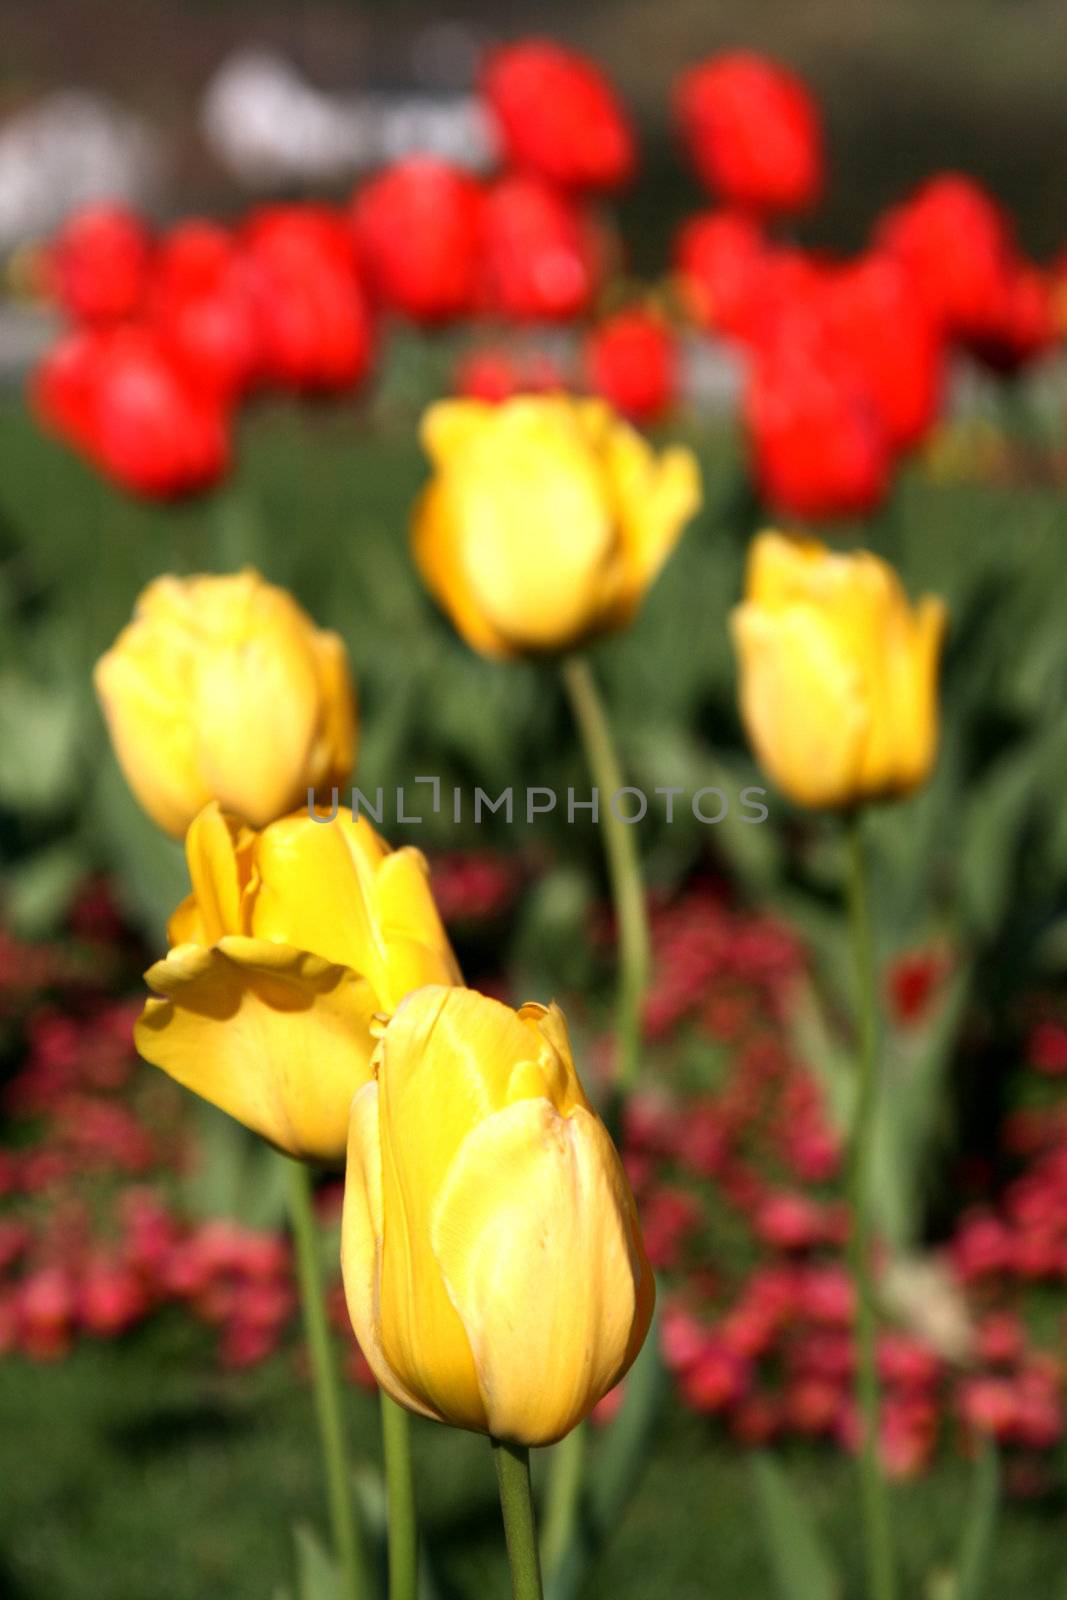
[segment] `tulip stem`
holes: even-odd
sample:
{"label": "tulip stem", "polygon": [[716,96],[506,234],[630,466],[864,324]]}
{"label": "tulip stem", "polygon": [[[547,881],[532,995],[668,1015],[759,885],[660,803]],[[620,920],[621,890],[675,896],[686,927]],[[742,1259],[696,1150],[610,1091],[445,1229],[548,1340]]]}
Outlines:
{"label": "tulip stem", "polygon": [[598,820],[602,828],[617,927],[619,970],[617,997],[617,1063],[609,1125],[615,1133],[626,1095],[634,1088],[641,1064],[642,1010],[651,961],[650,940],[642,876],[634,826],[620,819],[611,801],[625,785],[605,707],[589,664],[582,656],[569,656],[562,661],[562,676],[599,800]]}
{"label": "tulip stem", "polygon": [[382,1390],[380,1395],[382,1435],[388,1510],[388,1600],[416,1600],[418,1584],[418,1549],[412,1466],[409,1413]]}
{"label": "tulip stem", "polygon": [[289,1205],[294,1241],[296,1266],[311,1366],[335,1557],[341,1569],[343,1600],[363,1600],[368,1593],[365,1557],[357,1524],[342,1423],[339,1376],[328,1329],[310,1170],[303,1162],[289,1161]]}
{"label": "tulip stem", "polygon": [[858,809],[848,820],[848,903],[856,974],[859,1033],[857,1092],[851,1131],[849,1170],[849,1195],[851,1206],[849,1260],[855,1294],[857,1342],[856,1397],[860,1423],[860,1479],[862,1522],[871,1600],[895,1600],[897,1585],[888,1493],[880,1459],[880,1401],[877,1365],[877,1324],[871,1260],[870,1173],[878,1100],[877,1015],[878,1000],[861,813]]}
{"label": "tulip stem", "polygon": [[511,1577],[513,1600],[543,1600],[543,1594],[529,1470],[529,1452],[527,1448],[493,1438],[491,1442],[498,1484]]}

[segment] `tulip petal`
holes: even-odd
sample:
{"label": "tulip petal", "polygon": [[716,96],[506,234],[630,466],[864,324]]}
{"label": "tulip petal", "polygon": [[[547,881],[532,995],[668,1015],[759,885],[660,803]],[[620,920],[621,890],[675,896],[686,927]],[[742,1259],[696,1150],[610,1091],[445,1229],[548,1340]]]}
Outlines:
{"label": "tulip petal", "polygon": [[357,703],[346,648],[342,639],[332,631],[320,630],[311,636],[311,645],[317,668],[321,714],[320,726],[308,760],[308,787],[319,792],[344,783],[351,774],[355,759],[358,722]]}
{"label": "tulip petal", "polygon": [[247,818],[254,826],[262,827],[299,803],[320,715],[318,676],[305,618],[290,597],[278,591],[263,590],[260,598],[261,625],[241,631],[230,644],[219,641],[196,656],[194,673],[193,712],[199,768],[207,786],[225,808]]}
{"label": "tulip petal", "polygon": [[698,511],[702,499],[700,470],[693,452],[677,446],[657,457],[644,439],[630,427],[618,423],[610,433],[607,449],[610,474],[613,484],[622,539],[622,586],[617,621],[628,621],[676,546],[689,519]]}
{"label": "tulip petal", "polygon": [[160,998],[149,999],[135,1029],[135,1044],[144,1058],[199,1095],[222,1108],[285,1152],[304,1159],[333,1163],[344,1159],[349,1109],[354,1091],[368,1079],[374,997],[366,981],[348,969],[285,945],[241,937],[227,937],[211,948],[181,944],[148,971],[145,979]]}
{"label": "tulip petal", "polygon": [[443,480],[451,514],[462,531],[463,562],[476,602],[492,627],[522,649],[551,650],[566,647],[595,629],[606,585],[611,586],[616,534],[610,488],[601,458],[591,450],[578,419],[567,402],[521,398],[497,409],[492,421],[477,434]]}
{"label": "tulip petal", "polygon": [[434,467],[447,467],[455,456],[463,451],[492,418],[495,408],[485,401],[459,398],[441,400],[429,406],[423,416],[420,428],[420,440]]}
{"label": "tulip petal", "polygon": [[92,677],[103,712],[118,763],[137,801],[161,828],[174,837],[182,837],[193,815],[211,799],[211,792],[197,768],[192,728],[177,706],[166,680],[160,685],[158,669],[145,625],[135,621],[122,632],[114,647],[98,661]]}
{"label": "tulip petal", "polygon": [[363,1085],[356,1093],[351,1105],[341,1235],[341,1264],[348,1311],[357,1340],[380,1386],[396,1401],[411,1410],[435,1420],[443,1420],[410,1392],[387,1362],[379,1340],[381,1251],[383,1234],[382,1167],[379,1127],[379,1086],[372,1081]]}
{"label": "tulip petal", "polygon": [[454,1156],[471,1128],[505,1104],[509,1083],[517,1064],[539,1056],[539,1036],[507,1007],[466,989],[425,987],[410,995],[399,1007],[380,1044],[379,1077],[384,1215],[397,1221],[386,1230],[381,1267],[382,1348],[387,1361],[424,1403],[459,1425],[485,1431],[484,1406],[467,1335],[441,1279],[430,1240],[430,1212]]}
{"label": "tulip petal", "polygon": [[210,943],[195,895],[191,894],[182,901],[168,919],[166,927],[168,947],[173,947],[182,944],[194,944],[205,945]]}
{"label": "tulip petal", "polygon": [[[249,932],[245,910],[245,895],[251,872],[254,835],[237,818],[222,811],[215,801],[202,810],[190,825],[185,842],[186,856],[200,923],[195,943],[213,944],[224,935]],[[180,932],[182,907],[175,914]],[[170,943],[186,942],[179,938],[169,938]]]}
{"label": "tulip petal", "polygon": [[375,876],[388,848],[364,817],[353,818],[348,810],[339,810],[336,819],[318,822],[304,812],[280,819],[257,837],[255,858],[259,881],[252,914],[252,933],[258,938],[281,941],[359,971],[379,993],[384,985],[385,959],[382,931],[375,927],[372,914]]}
{"label": "tulip petal", "polygon": [[571,1430],[625,1373],[647,1334],[653,1303],[652,1276],[641,1251],[629,1193],[617,1154],[600,1120],[580,1107],[564,1118],[545,1100],[522,1100],[480,1123],[466,1138],[448,1172],[432,1212],[432,1245],[448,1291],[469,1338],[484,1403],[487,1429],[496,1436],[529,1445],[549,1444]]}
{"label": "tulip petal", "polygon": [[934,762],[938,737],[938,680],[941,654],[948,621],[947,607],[939,597],[925,595],[919,602],[909,628],[906,657],[898,661],[890,683],[892,713],[897,732],[897,744],[893,786],[896,793],[907,793],[925,780]]}
{"label": "tulip petal", "polygon": [[800,805],[835,806],[852,801],[870,720],[863,685],[855,666],[843,654],[814,606],[797,604],[778,614],[746,601],[733,610],[730,622],[741,665],[740,688],[742,715],[758,759],[780,788]]}
{"label": "tulip petal", "polygon": [[471,647],[490,657],[505,659],[518,653],[482,613],[475,603],[465,566],[456,519],[450,513],[448,496],[442,483],[435,481],[428,485],[416,503],[412,521],[412,548],[414,559],[425,584],[439,604],[448,612],[460,634]]}
{"label": "tulip petal", "polygon": [[811,599],[814,576],[821,562],[829,558],[826,547],[815,540],[770,529],[762,531],[752,542],[748,554],[745,591],[748,600],[768,610],[780,610],[793,601]]}
{"label": "tulip petal", "polygon": [[385,857],[377,872],[374,889],[377,920],[385,946],[388,981],[379,997],[382,1009],[391,1013],[409,992],[427,985],[458,985],[463,981],[433,898],[428,865],[420,850],[404,846]]}

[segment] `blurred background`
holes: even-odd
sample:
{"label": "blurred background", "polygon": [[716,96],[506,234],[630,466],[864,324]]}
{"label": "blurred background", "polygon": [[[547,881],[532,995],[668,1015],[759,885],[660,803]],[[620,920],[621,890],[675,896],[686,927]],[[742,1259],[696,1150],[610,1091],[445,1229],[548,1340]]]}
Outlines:
{"label": "blurred background", "polygon": [[[550,668],[482,662],[462,645],[422,591],[406,546],[410,506],[425,476],[416,423],[430,399],[488,381],[458,375],[473,352],[568,370],[584,332],[574,320],[418,327],[384,316],[369,378],[341,393],[258,392],[233,418],[233,463],[193,494],[142,494],[48,432],[30,376],[57,346],[66,316],[41,286],[40,253],[71,213],[94,201],[122,201],[156,233],[191,215],[235,223],[266,202],[347,201],[355,185],[401,157],[425,150],[486,175],[498,157],[476,74],[487,47],[537,32],[588,54],[634,118],[640,155],[636,180],[610,201],[612,242],[595,313],[650,296],[678,338],[680,375],[647,421],[658,439],[692,444],[705,474],[705,502],[632,630],[595,653],[633,783],[737,791],[761,780],[741,733],[726,615],[739,596],[748,539],[770,514],[887,556],[911,593],[944,594],[953,619],[944,672],[944,752],[926,792],[871,819],[888,1084],[879,1150],[878,1225],[887,1248],[884,1441],[914,1595],[956,1597],[957,1527],[980,1514],[982,1441],[997,1440],[1004,1488],[989,1593],[1067,1597],[1061,1553],[1067,1497],[1064,1342],[1067,1319],[1067,453],[1062,317],[1000,367],[955,342],[938,415],[870,495],[794,513],[770,496],[741,413],[751,351],[680,311],[673,245],[680,224],[709,205],[671,127],[671,86],[686,67],[725,48],[763,50],[801,74],[825,120],[828,178],[818,208],[777,228],[780,246],[843,255],[864,249],[878,218],[936,171],[961,170],[992,193],[1052,299],[1067,231],[1067,111],[1054,0],[898,0],[882,5],[610,0],[593,8],[419,4],[41,3],[6,8],[0,80],[0,1000],[0,1589],[15,1600],[178,1600],[208,1594],[317,1600],[315,1529],[319,1488],[276,1161],[237,1129],[134,1058],[128,1036],[167,915],[187,890],[184,861],[127,796],[91,691],[91,669],[156,574],[257,567],[348,641],[364,716],[358,778],[367,792],[436,772],[445,784],[588,786],[562,693]],[[732,1591],[795,1600],[753,1514],[752,1452],[773,1445],[858,1596],[849,1291],[842,1264],[841,1133],[850,1067],[851,973],[838,908],[843,866],[836,829],[773,798],[766,826],[649,818],[639,837],[653,892],[656,964],[646,1015],[647,1069],[625,1146],[662,1292],[660,1417],[645,1471],[583,1592],[683,1600]],[[429,850],[437,895],[470,982],[514,999],[559,996],[595,1083],[610,1059],[611,941],[597,834],[549,815],[534,825],[454,825],[445,814],[391,833]],[[481,1441],[417,1426],[418,1485],[438,1595],[506,1593],[490,1464]],[[376,1461],[374,1402],[337,1293],[356,1454]],[[322,1185],[325,1245],[335,1262],[340,1187]],[[381,1515],[368,1469],[364,1514]]]}

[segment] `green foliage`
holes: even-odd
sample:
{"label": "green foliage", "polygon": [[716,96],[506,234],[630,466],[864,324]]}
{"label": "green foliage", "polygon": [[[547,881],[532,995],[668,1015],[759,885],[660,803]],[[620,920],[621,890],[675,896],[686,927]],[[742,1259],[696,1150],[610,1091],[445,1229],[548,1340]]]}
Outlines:
{"label": "green foliage", "polygon": [[765,1546],[779,1600],[835,1600],[841,1591],[821,1538],[794,1489],[787,1473],[770,1455],[760,1452],[752,1458],[752,1472],[755,1494],[765,1537]]}
{"label": "green foliage", "polygon": [[1000,1478],[998,1454],[994,1444],[988,1441],[975,1460],[973,1483],[962,1536],[951,1600],[981,1600],[992,1591],[990,1577],[1000,1502]]}
{"label": "green foliage", "polygon": [[[249,415],[237,473],[219,494],[176,507],[141,506],[106,487],[37,430],[15,401],[5,404],[0,447],[0,894],[24,930],[43,933],[62,916],[84,868],[101,867],[113,874],[126,905],[158,949],[166,916],[187,889],[182,853],[140,814],[115,767],[90,690],[92,664],[127,619],[140,587],[162,571],[228,570],[251,560],[347,639],[359,684],[362,726],[358,781],[366,794],[384,788],[386,832],[426,846],[491,845],[518,852],[537,870],[509,955],[514,980],[528,992],[581,992],[597,976],[586,933],[604,872],[595,830],[567,824],[565,805],[528,823],[523,790],[533,784],[586,794],[589,784],[553,667],[485,662],[465,647],[424,594],[407,551],[407,515],[425,471],[415,439],[418,351],[410,352],[409,379],[369,418],[347,409],[274,406]],[[903,1246],[921,1230],[933,1154],[953,1138],[951,1079],[961,1018],[982,1007],[996,1026],[1027,974],[1067,968],[1067,663],[1062,620],[1067,611],[1063,492],[1039,483],[939,483],[917,466],[903,476],[890,505],[867,526],[831,536],[865,540],[898,566],[911,593],[934,589],[948,599],[952,623],[943,681],[944,742],[936,776],[924,793],[870,817],[877,949],[883,969],[898,953],[933,944],[952,952],[954,981],[932,1013],[904,1032],[887,1031],[879,1196],[882,1227]],[[704,467],[705,501],[630,631],[593,651],[630,778],[650,795],[639,844],[652,883],[668,889],[700,862],[728,868],[750,899],[790,917],[812,949],[817,981],[805,1001],[807,1046],[848,1117],[853,978],[840,915],[841,842],[831,821],[797,813],[772,790],[765,824],[742,821],[737,797],[747,784],[765,786],[741,737],[726,616],[740,594],[746,545],[758,522],[731,434],[694,437]],[[469,799],[476,784],[492,795],[515,785],[515,822],[489,814],[475,828]],[[695,819],[687,796],[706,785],[724,789],[731,806],[718,826]],[[446,803],[434,814],[413,782],[421,773],[440,776]],[[397,787],[421,805],[422,823],[394,823]],[[655,788],[682,787],[671,824]],[[469,798],[458,823],[447,800],[454,784]]]}

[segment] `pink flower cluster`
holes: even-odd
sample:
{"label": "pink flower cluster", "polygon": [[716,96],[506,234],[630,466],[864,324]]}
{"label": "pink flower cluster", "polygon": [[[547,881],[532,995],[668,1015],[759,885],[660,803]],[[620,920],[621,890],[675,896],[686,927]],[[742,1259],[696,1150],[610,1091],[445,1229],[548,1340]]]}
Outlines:
{"label": "pink flower cluster", "polygon": [[[842,1195],[842,1149],[818,1082],[797,1055],[788,1032],[796,982],[805,969],[800,944],[788,927],[735,906],[721,885],[701,882],[653,911],[655,972],[645,1011],[650,1085],[628,1107],[623,1154],[640,1205],[647,1249],[663,1285],[663,1351],[683,1402],[745,1443],[800,1436],[851,1449],[855,1444],[853,1294],[843,1260],[850,1220]],[[43,1361],[61,1358],[81,1337],[116,1338],[169,1307],[215,1331],[217,1358],[227,1367],[247,1367],[291,1346],[296,1323],[291,1254],[284,1235],[189,1216],[182,1181],[198,1157],[190,1102],[167,1078],[137,1064],[129,1043],[134,1006],[110,999],[86,973],[134,976],[139,956],[99,885],[75,908],[71,939],[30,950],[0,934],[0,1012],[22,1055],[0,1107],[10,1139],[0,1154],[0,1350]],[[1035,1003],[1017,1106],[1002,1125],[997,1185],[983,1168],[979,1204],[965,1210],[940,1252],[970,1315],[973,1348],[950,1358],[904,1322],[881,1327],[878,1349],[884,1392],[882,1447],[892,1473],[915,1475],[953,1440],[968,1449],[984,1434],[998,1439],[1016,1489],[1040,1492],[1065,1433],[1063,1338],[1067,1313],[1067,1021],[1054,997]],[[496,930],[515,900],[515,869],[491,855],[454,853],[437,863],[434,880],[454,925]],[[950,964],[941,951],[905,955],[885,975],[894,1027],[918,1028]],[[353,1382],[371,1384],[335,1282],[331,1310]],[[341,1191],[335,1183],[318,1196],[323,1224],[336,1225]],[[604,1421],[620,1401],[617,1390],[597,1410]]]}
{"label": "pink flower cluster", "polygon": [[[630,1105],[624,1155],[639,1201],[649,1255],[666,1286],[662,1348],[684,1402],[750,1444],[787,1436],[818,1438],[852,1449],[858,1436],[854,1395],[853,1293],[843,1259],[850,1219],[841,1196],[841,1150],[818,1084],[790,1046],[787,1029],[793,982],[802,968],[799,948],[786,929],[732,908],[722,891],[704,885],[655,914],[655,977],[645,1014],[656,1083]],[[949,1359],[914,1328],[885,1324],[879,1335],[879,1361],[884,1388],[882,1446],[888,1471],[903,1477],[922,1471],[941,1443],[955,1438],[969,1449],[980,1435],[993,1434],[1008,1453],[1014,1486],[1033,1491],[1046,1483],[1051,1452],[1064,1436],[1065,1365],[1054,1341],[1048,1348],[1035,1336],[1030,1293],[1067,1284],[1067,1105],[1016,1112],[1004,1125],[1005,1156],[1022,1168],[988,1204],[964,1215],[941,1253],[965,1298],[974,1333],[971,1355]],[[948,965],[943,955],[920,954],[897,963],[886,979],[898,1026],[914,1027]],[[1031,1065],[1046,1077],[1058,1070],[1067,1029],[1050,1017],[1030,1036]],[[1061,1344],[1067,1301],[1056,1312]]]}
{"label": "pink flower cluster", "polygon": [[[86,973],[109,964],[81,959],[78,945],[24,947],[5,932],[0,939],[0,1010],[20,1043],[21,1062],[5,1086],[0,1111],[12,1139],[0,1152],[0,1349],[38,1360],[58,1359],[82,1336],[113,1339],[164,1307],[178,1305],[218,1331],[218,1356],[225,1365],[247,1365],[275,1351],[292,1321],[294,1300],[288,1243],[281,1237],[221,1221],[195,1222],[181,1210],[179,1178],[196,1158],[185,1099],[167,1080],[137,1064],[130,1037],[137,1004],[111,1001],[87,980]],[[75,928],[105,952],[121,926],[97,888],[85,897],[75,912]]]}

